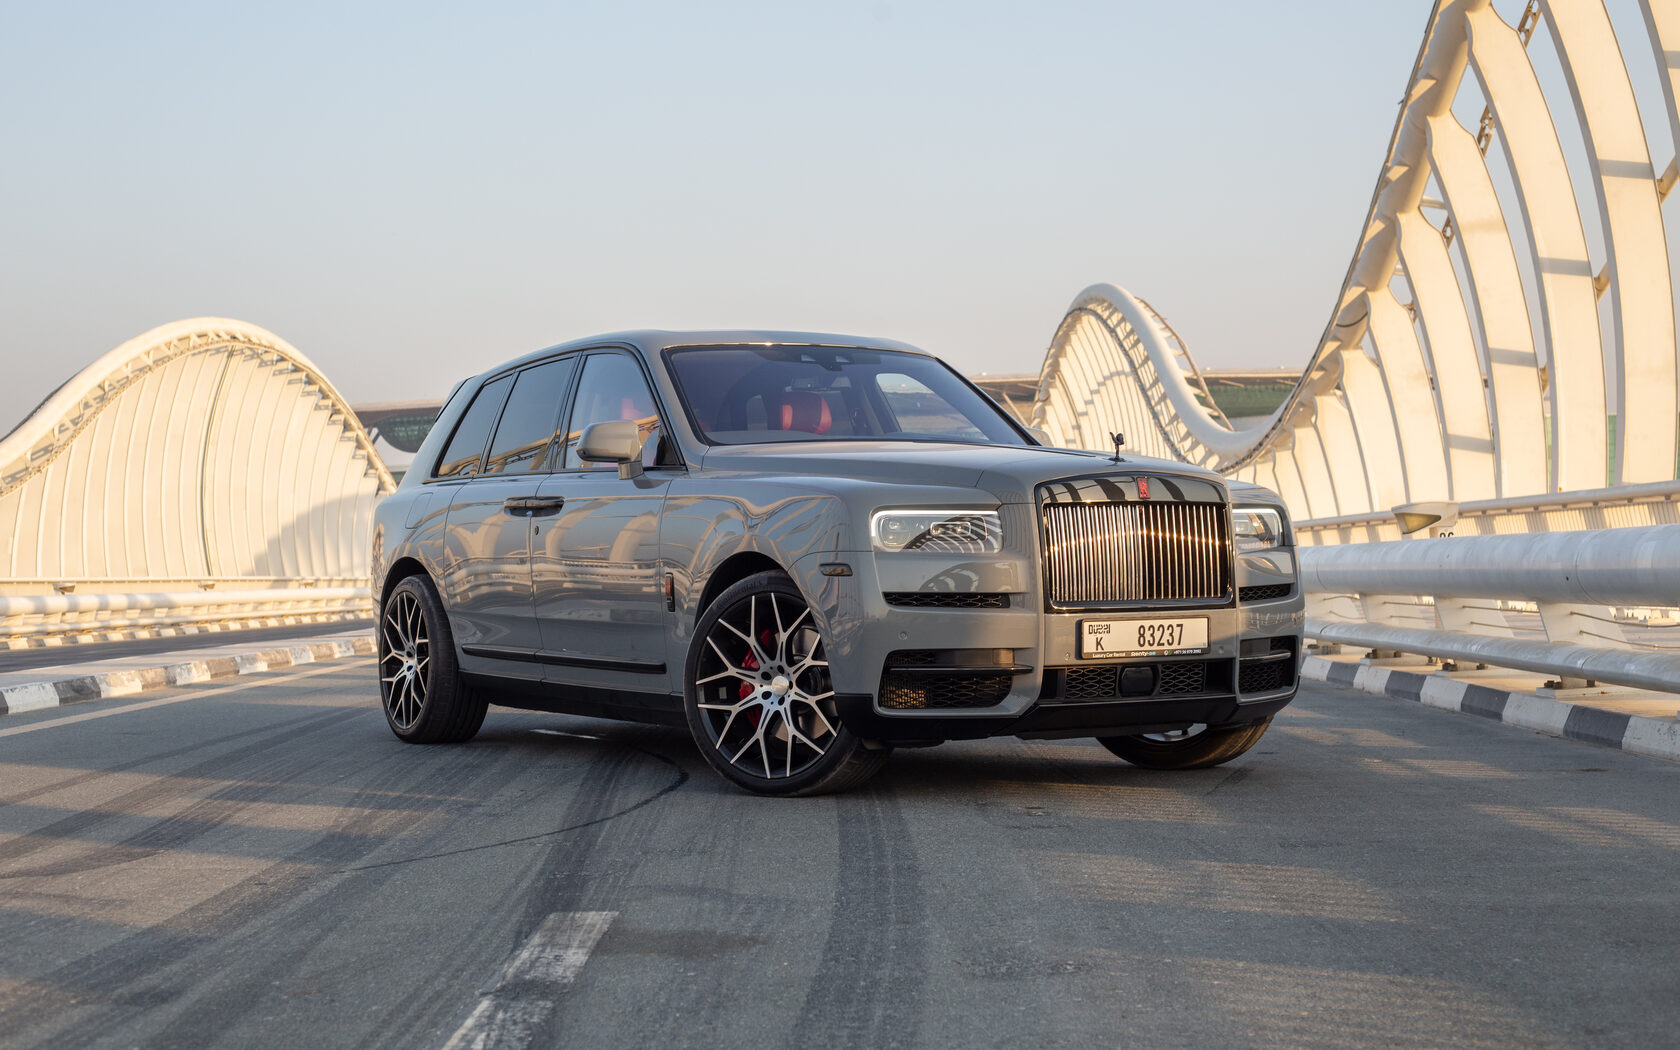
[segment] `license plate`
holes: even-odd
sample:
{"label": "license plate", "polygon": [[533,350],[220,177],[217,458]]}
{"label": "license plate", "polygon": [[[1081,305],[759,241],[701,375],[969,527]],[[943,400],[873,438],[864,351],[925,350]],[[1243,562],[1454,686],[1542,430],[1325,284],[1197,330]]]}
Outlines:
{"label": "license plate", "polygon": [[1174,655],[1204,651],[1208,645],[1207,619],[1203,617],[1171,619],[1086,620],[1080,622],[1080,658],[1091,659]]}

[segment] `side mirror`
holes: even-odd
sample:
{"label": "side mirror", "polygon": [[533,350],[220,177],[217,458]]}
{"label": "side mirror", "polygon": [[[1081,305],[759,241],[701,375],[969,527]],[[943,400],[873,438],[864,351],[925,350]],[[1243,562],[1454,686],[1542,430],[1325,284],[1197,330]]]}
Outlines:
{"label": "side mirror", "polygon": [[644,442],[635,421],[617,420],[594,423],[584,429],[579,442],[578,455],[581,460],[597,462],[617,463],[619,476],[622,480],[642,475],[641,455]]}
{"label": "side mirror", "polygon": [[1041,445],[1048,447],[1053,446],[1053,441],[1048,431],[1039,428],[1031,427],[1027,427],[1027,432]]}

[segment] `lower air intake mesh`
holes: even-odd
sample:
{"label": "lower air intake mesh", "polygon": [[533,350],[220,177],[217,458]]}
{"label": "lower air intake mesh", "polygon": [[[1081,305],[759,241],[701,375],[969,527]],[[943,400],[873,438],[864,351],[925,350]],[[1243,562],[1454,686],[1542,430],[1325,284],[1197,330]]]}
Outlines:
{"label": "lower air intake mesh", "polygon": [[878,701],[883,709],[899,710],[970,708],[994,707],[1006,698],[1012,687],[1012,675],[1005,673],[897,673],[890,671],[883,676]]}
{"label": "lower air intake mesh", "polygon": [[[1071,701],[1116,698],[1121,695],[1120,680],[1121,665],[1069,667],[1061,672],[1063,677],[1060,700]],[[1157,676],[1154,696],[1184,696],[1201,694],[1218,690],[1210,688],[1207,660],[1155,664]]]}
{"label": "lower air intake mesh", "polygon": [[1294,672],[1294,661],[1273,659],[1261,661],[1240,661],[1238,692],[1245,694],[1280,691],[1290,686]]}

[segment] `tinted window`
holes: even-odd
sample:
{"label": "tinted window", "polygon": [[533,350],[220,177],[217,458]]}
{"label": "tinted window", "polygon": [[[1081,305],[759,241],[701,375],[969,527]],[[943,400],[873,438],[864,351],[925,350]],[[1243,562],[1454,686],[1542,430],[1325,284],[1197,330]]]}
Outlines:
{"label": "tinted window", "polygon": [[876,383],[896,422],[898,432],[908,435],[955,438],[967,441],[985,441],[986,435],[948,401],[921,382],[909,376],[883,371],[875,376]]}
{"label": "tinted window", "polygon": [[670,460],[661,460],[662,430],[653,398],[639,365],[629,357],[618,354],[597,354],[587,358],[577,386],[562,463],[567,469],[613,469],[614,464],[578,461],[576,447],[584,428],[596,422],[626,420],[636,421],[643,440],[643,464],[649,466]]}
{"label": "tinted window", "polygon": [[1000,411],[937,359],[918,354],[882,349],[792,345],[700,347],[669,351],[668,360],[697,428],[710,441],[723,444],[854,439],[930,440],[1021,445],[1026,443],[1019,431]]}
{"label": "tinted window", "polygon": [[575,358],[565,358],[526,369],[518,374],[496,429],[484,469],[484,473],[519,473],[545,470],[552,466],[550,451],[566,389],[575,366]]}
{"label": "tinted window", "polygon": [[471,475],[477,472],[482,454],[510,386],[511,377],[500,377],[482,387],[458,424],[439,461],[435,477],[454,477]]}

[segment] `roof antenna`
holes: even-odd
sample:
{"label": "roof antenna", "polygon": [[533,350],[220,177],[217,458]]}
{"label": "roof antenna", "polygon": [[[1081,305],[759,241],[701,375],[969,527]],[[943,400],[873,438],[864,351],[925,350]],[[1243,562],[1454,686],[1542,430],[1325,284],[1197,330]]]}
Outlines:
{"label": "roof antenna", "polygon": [[1112,458],[1112,462],[1117,463],[1121,462],[1121,457],[1120,452],[1125,443],[1125,439],[1123,433],[1111,433],[1110,436],[1113,442],[1114,448],[1114,453]]}

